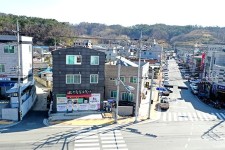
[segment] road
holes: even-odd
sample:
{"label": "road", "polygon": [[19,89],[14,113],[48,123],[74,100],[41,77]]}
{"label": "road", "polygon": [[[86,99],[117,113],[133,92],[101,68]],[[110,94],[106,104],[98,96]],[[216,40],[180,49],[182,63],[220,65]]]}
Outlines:
{"label": "road", "polygon": [[[170,95],[170,108],[166,111],[160,113],[158,120],[153,122],[147,121],[140,122],[135,124],[133,123],[122,125],[110,125],[102,127],[90,126],[46,126],[43,124],[43,120],[46,116],[46,112],[31,111],[18,125],[0,130],[0,147],[5,150],[44,149],[65,150],[113,150],[117,149],[124,150],[135,150],[139,149],[144,150],[150,150],[148,149],[158,150],[225,150],[225,122],[225,111],[215,109],[203,103],[194,95],[189,90],[179,89],[174,85],[173,91]],[[174,60],[169,60],[169,84],[177,85],[188,86],[187,81],[182,79],[179,71]]]}

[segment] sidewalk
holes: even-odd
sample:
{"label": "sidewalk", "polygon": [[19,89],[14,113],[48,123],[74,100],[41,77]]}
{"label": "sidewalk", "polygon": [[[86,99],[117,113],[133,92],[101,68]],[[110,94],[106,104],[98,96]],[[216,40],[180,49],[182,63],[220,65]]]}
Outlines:
{"label": "sidewalk", "polygon": [[13,126],[19,123],[18,121],[5,120],[1,119],[0,120],[0,129],[1,129]]}

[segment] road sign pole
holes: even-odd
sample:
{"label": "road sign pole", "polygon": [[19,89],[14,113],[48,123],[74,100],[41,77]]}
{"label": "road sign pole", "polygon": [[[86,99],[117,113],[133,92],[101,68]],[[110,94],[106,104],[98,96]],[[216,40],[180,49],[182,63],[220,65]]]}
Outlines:
{"label": "road sign pole", "polygon": [[150,95],[149,104],[148,117],[147,119],[150,119],[150,117],[151,105],[152,97],[153,83],[154,69],[155,68],[152,68],[152,73],[151,80],[151,84],[150,88],[151,86]]}

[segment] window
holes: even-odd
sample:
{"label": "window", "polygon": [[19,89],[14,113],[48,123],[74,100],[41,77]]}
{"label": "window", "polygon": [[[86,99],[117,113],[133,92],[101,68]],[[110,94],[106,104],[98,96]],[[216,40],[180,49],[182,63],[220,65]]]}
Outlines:
{"label": "window", "polygon": [[80,55],[66,55],[66,64],[81,64],[82,58],[82,56]]}
{"label": "window", "polygon": [[130,78],[130,83],[137,83],[137,77],[135,76],[131,77]]}
{"label": "window", "polygon": [[110,97],[112,98],[116,98],[117,96],[117,91],[111,91]]}
{"label": "window", "polygon": [[133,93],[122,93],[122,100],[125,101],[133,101],[134,95]]}
{"label": "window", "polygon": [[81,75],[79,74],[67,74],[66,77],[66,84],[80,84],[81,82]]}
{"label": "window", "polygon": [[91,56],[91,62],[90,60],[91,65],[99,65],[99,56]]}
{"label": "window", "polygon": [[8,46],[4,46],[4,53],[14,53],[15,47],[16,46],[6,45]]}
{"label": "window", "polygon": [[2,64],[0,64],[0,72],[5,72],[5,66]]}
{"label": "window", "polygon": [[98,74],[91,74],[90,77],[90,83],[98,83]]}
{"label": "window", "polygon": [[120,76],[120,80],[123,82],[125,82],[125,77],[124,76]]}

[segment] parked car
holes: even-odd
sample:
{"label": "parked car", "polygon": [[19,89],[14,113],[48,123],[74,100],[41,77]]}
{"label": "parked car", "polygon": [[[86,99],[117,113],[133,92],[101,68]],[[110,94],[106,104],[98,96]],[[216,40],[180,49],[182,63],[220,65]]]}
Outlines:
{"label": "parked car", "polygon": [[197,93],[198,95],[198,85],[195,83],[191,83],[190,86],[191,92],[196,95]]}
{"label": "parked car", "polygon": [[184,74],[184,79],[189,79],[190,77],[190,75],[188,74]]}
{"label": "parked car", "polygon": [[195,79],[193,78],[188,81],[191,83],[198,83],[202,80],[200,79]]}
{"label": "parked car", "polygon": [[197,86],[193,86],[192,88],[191,86],[191,92],[195,95],[199,94],[198,93],[198,88],[195,87]]}
{"label": "parked car", "polygon": [[171,93],[173,92],[169,89],[164,87],[163,89],[165,90],[159,92],[159,95],[164,96],[169,96],[170,92]]}
{"label": "parked car", "polygon": [[163,97],[162,97],[160,101],[159,106],[161,109],[162,110],[168,110],[169,108],[169,98]]}

